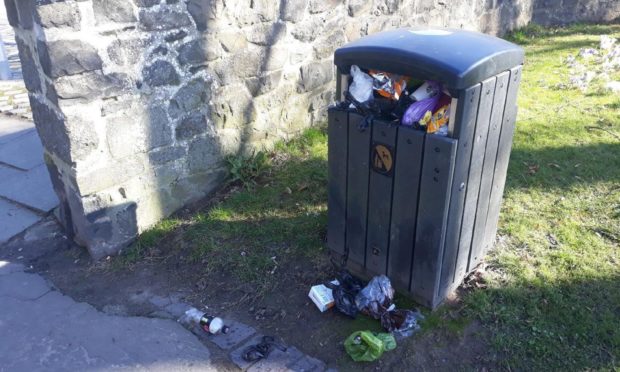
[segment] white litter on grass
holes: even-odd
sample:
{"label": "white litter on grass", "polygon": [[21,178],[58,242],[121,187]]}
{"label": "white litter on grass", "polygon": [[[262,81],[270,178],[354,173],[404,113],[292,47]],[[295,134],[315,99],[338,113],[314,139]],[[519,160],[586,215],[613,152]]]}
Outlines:
{"label": "white litter on grass", "polygon": [[611,81],[613,82],[608,82],[605,86],[606,89],[611,91],[615,93],[620,93],[620,81]]}

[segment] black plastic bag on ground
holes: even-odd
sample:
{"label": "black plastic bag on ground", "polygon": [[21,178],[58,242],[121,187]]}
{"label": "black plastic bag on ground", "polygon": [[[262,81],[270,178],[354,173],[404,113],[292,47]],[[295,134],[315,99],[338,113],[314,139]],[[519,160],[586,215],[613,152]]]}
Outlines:
{"label": "black plastic bag on ground", "polygon": [[373,278],[364,289],[363,289],[356,295],[355,302],[358,309],[363,313],[376,319],[380,319],[382,315],[392,304],[395,292],[388,277],[384,275],[381,275]]}
{"label": "black plastic bag on ground", "polygon": [[354,318],[357,316],[358,310],[355,300],[357,295],[363,287],[364,283],[351,275],[348,271],[344,270],[338,274],[337,279],[339,283],[337,286],[331,283],[324,284],[328,287],[332,289],[332,296],[333,294],[336,309],[347,316]]}
{"label": "black plastic bag on ground", "polygon": [[418,310],[413,311],[409,310],[391,310],[383,313],[381,317],[381,323],[384,329],[390,332],[399,338],[403,338],[408,337],[421,329],[419,322],[425,318]]}

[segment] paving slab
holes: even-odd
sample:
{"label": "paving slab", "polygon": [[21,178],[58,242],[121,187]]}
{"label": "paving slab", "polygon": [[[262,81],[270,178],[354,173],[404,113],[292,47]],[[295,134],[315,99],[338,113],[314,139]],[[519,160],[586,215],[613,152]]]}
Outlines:
{"label": "paving slab", "polygon": [[293,363],[287,366],[293,371],[300,372],[320,372],[325,371],[326,365],[321,361],[315,358],[306,355],[302,358]]}
{"label": "paving slab", "polygon": [[24,171],[18,169],[0,164],[0,181],[8,180],[9,179],[22,173]]}
{"label": "paving slab", "polygon": [[[17,283],[24,292],[31,293],[46,290],[46,294],[33,300],[31,295],[27,300],[8,285],[0,286],[0,297],[2,305],[0,316],[0,370],[13,371],[88,370],[177,371],[216,371],[217,367],[212,364],[209,350],[195,337],[174,321],[150,318],[107,315],[84,303],[78,303],[45,285],[45,281],[36,274],[28,274],[19,271],[0,276],[0,283]],[[38,276],[41,281],[33,278]]]}
{"label": "paving slab", "polygon": [[225,319],[224,322],[229,328],[229,332],[226,334],[222,334],[210,336],[208,339],[219,347],[224,350],[228,350],[241,343],[251,336],[255,333],[255,329],[249,326],[239,322]]}
{"label": "paving slab", "polygon": [[289,367],[304,357],[303,353],[294,347],[290,347],[283,351],[276,349],[271,352],[267,357],[259,361],[255,364],[248,368],[248,372],[297,372],[298,370]]}
{"label": "paving slab", "polygon": [[5,180],[0,179],[0,196],[30,207],[45,213],[50,211],[57,206],[59,202],[57,196],[54,191],[47,168],[44,163],[26,172],[23,172]]}
{"label": "paving slab", "polygon": [[4,200],[0,199],[0,244],[4,243],[14,236],[22,232],[22,231],[38,222],[41,218],[40,216],[24,208]]}
{"label": "paving slab", "polygon": [[252,337],[242,345],[237,348],[230,353],[229,356],[232,362],[238,367],[244,371],[254,364],[256,362],[249,362],[243,359],[242,355],[244,351],[247,347],[260,343],[264,335],[258,334]]}
{"label": "paving slab", "polygon": [[29,133],[37,133],[33,122],[3,115],[0,115],[0,145],[7,143],[19,137]]}
{"label": "paving slab", "polygon": [[25,170],[29,170],[43,164],[43,146],[36,131],[29,131],[29,132],[1,145],[0,146],[0,162]]}

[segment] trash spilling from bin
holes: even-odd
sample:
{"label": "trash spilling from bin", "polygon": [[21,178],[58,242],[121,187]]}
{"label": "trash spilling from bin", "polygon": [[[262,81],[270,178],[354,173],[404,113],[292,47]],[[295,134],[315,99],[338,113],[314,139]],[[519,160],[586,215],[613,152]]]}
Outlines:
{"label": "trash spilling from bin", "polygon": [[345,340],[344,344],[346,352],[350,355],[353,360],[357,362],[371,362],[380,358],[385,351],[396,349],[396,341],[393,335],[386,333],[375,333],[368,331],[357,331],[352,334]]}
{"label": "trash spilling from bin", "polygon": [[452,97],[445,91],[440,83],[432,80],[422,81],[405,76],[376,70],[363,71],[359,66],[353,65],[350,70],[351,80],[348,91],[344,93],[345,100],[341,104],[343,108],[348,108],[357,112],[366,118],[366,126],[370,124],[371,119],[386,119],[401,125],[411,127],[432,134],[447,136]]}
{"label": "trash spilling from bin", "polygon": [[198,325],[201,329],[208,333],[213,335],[222,334],[227,334],[229,331],[229,327],[225,325],[223,320],[221,318],[209,315],[195,308],[189,308],[185,313],[179,320],[181,323]]}
{"label": "trash spilling from bin", "polygon": [[355,361],[373,361],[381,357],[384,351],[395,349],[397,340],[409,337],[421,329],[420,324],[424,317],[418,309],[409,310],[397,309],[394,303],[395,291],[388,277],[384,275],[374,277],[367,284],[352,275],[346,270],[342,270],[338,274],[336,279],[328,283],[312,286],[308,296],[321,312],[331,309],[349,317],[355,319],[359,313],[379,321],[387,333],[373,333],[369,331],[357,331],[347,338],[344,344],[347,352]]}

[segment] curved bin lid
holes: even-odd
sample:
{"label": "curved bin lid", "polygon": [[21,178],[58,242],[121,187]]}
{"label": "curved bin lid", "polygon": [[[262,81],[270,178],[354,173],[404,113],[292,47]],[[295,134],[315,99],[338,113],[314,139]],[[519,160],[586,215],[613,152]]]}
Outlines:
{"label": "curved bin lid", "polygon": [[522,48],[512,43],[490,35],[457,29],[439,28],[404,28],[395,30],[382,32],[367,36],[347,44],[335,51],[334,62],[342,73],[348,74],[351,66],[356,65],[368,69],[375,69],[422,79],[440,81],[449,89],[464,89],[523,63],[524,59],[524,52]]}

